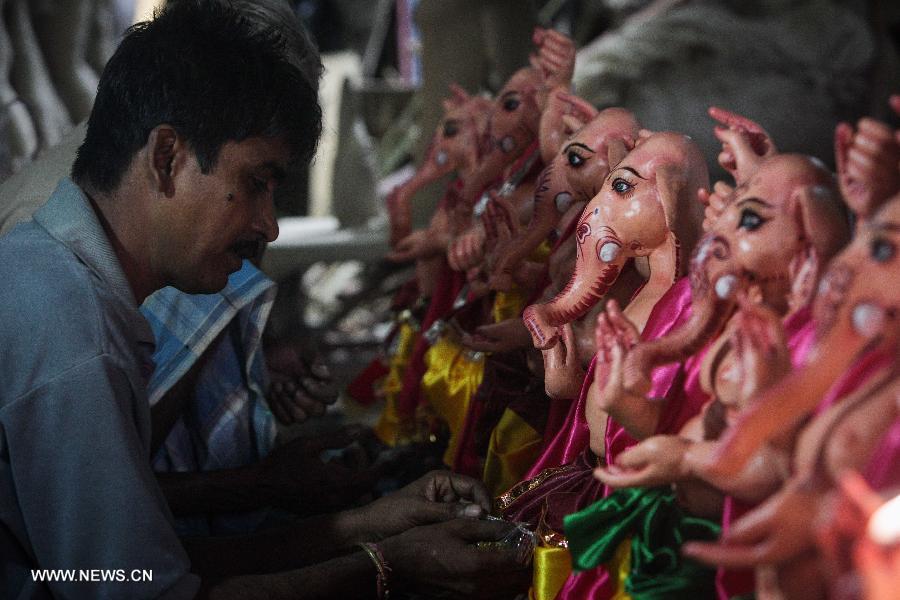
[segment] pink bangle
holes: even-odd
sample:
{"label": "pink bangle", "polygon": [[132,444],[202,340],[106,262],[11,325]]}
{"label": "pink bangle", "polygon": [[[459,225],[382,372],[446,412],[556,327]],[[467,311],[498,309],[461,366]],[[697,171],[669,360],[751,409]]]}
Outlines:
{"label": "pink bangle", "polygon": [[366,553],[373,562],[376,568],[377,572],[376,586],[377,596],[380,600],[388,600],[390,596],[388,586],[389,574],[391,570],[386,561],[377,543],[367,542],[358,544]]}

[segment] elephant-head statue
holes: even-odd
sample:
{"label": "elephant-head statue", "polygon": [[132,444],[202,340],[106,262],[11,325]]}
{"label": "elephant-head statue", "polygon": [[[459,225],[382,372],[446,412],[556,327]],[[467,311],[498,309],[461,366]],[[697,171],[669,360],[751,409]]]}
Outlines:
{"label": "elephant-head statue", "polygon": [[734,189],[724,209],[697,245],[690,268],[693,313],[684,326],[659,339],[639,344],[630,352],[625,364],[624,386],[632,392],[643,395],[649,390],[651,370],[656,366],[685,359],[698,351],[721,331],[733,311],[738,290],[752,286],[758,289],[763,304],[782,316],[811,302],[825,265],[849,240],[850,230],[842,202],[831,173],[816,159],[801,155],[778,154],[765,159],[749,179]]}
{"label": "elephant-head statue", "polygon": [[[551,97],[551,101],[542,118],[542,137],[545,133],[544,122],[558,120],[574,132],[554,154],[539,177],[535,191],[532,217],[523,235],[495,262],[491,276],[491,284],[494,289],[507,290],[514,284],[513,272],[547,237],[558,224],[561,218],[574,204],[587,202],[597,194],[612,165],[616,164],[634,145],[640,127],[634,115],[625,109],[609,108],[599,112],[586,102],[558,90]],[[562,112],[569,107],[575,107],[568,115]],[[591,116],[586,122],[582,120],[585,116]]]}
{"label": "elephant-head statue", "polygon": [[900,194],[889,199],[858,231],[853,242],[832,260],[818,287],[813,307],[813,317],[816,327],[816,341],[803,366],[758,396],[724,437],[711,470],[734,473],[765,442],[797,425],[815,409],[826,393],[862,354],[868,351],[881,351],[896,356],[900,326]]}
{"label": "elephant-head statue", "polygon": [[391,220],[391,246],[410,233],[410,201],[418,190],[452,172],[474,169],[478,162],[478,144],[486,129],[491,103],[486,97],[468,95],[460,86],[452,85],[452,96],[443,101],[444,117],[434,133],[424,161],[409,180],[393,190],[387,199]]}
{"label": "elephant-head statue", "polygon": [[[640,139],[637,144],[608,174],[580,217],[576,231],[577,254],[574,272],[567,286],[549,303],[529,306],[522,315],[536,348],[547,349],[557,343],[557,327],[581,317],[607,293],[629,258],[646,257],[660,266],[655,276],[665,276],[670,284],[686,271],[685,254],[690,251],[700,234],[703,210],[697,199],[698,189],[708,187],[708,171],[702,155],[695,143],[685,136],[674,132],[659,132]],[[579,181],[577,176],[573,188],[583,190],[592,184],[589,180]],[[585,149],[570,146],[571,152]]]}

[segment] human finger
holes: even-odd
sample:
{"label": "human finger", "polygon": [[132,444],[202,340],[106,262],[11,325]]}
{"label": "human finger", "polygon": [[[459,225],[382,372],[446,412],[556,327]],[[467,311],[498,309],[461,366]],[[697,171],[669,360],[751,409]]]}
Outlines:
{"label": "human finger", "polygon": [[491,510],[492,502],[490,495],[482,482],[471,477],[447,471],[436,471],[424,476],[427,478],[424,493],[426,499],[436,502],[453,502],[459,500],[468,500],[474,502],[486,511]]}

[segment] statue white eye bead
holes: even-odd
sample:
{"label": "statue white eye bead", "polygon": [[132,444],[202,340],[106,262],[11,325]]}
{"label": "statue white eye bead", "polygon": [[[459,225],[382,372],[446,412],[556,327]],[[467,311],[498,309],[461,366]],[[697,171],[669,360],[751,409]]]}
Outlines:
{"label": "statue white eye bead", "polygon": [[571,194],[567,192],[562,192],[557,194],[555,198],[555,204],[558,212],[563,213],[569,209],[573,202],[573,198]]}

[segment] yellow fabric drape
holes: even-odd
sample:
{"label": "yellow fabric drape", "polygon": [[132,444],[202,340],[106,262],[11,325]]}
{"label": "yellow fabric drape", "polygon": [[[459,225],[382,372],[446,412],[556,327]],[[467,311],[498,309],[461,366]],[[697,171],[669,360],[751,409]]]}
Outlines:
{"label": "yellow fabric drape", "polygon": [[381,384],[381,391],[385,399],[385,405],[378,422],[374,428],[376,434],[382,442],[390,446],[395,446],[400,441],[402,436],[401,431],[410,428],[399,415],[396,404],[397,397],[402,388],[403,375],[409,360],[416,339],[417,329],[407,320],[400,322],[397,337],[396,349],[389,361],[389,371]]}
{"label": "yellow fabric drape", "polygon": [[529,600],[554,600],[572,571],[571,556],[566,547],[547,547],[539,546],[534,549],[533,562],[533,578],[532,587],[529,591]]}
{"label": "yellow fabric drape", "polygon": [[[572,556],[566,547],[555,547],[539,546],[535,548],[533,559],[533,580],[529,595],[529,600],[554,600],[572,572]],[[616,550],[613,558],[607,566],[610,576],[615,579],[615,591],[609,600],[632,600],[631,596],[625,591],[625,585],[631,566],[631,538],[622,541]]]}
{"label": "yellow fabric drape", "polygon": [[452,466],[459,442],[459,434],[463,426],[471,400],[483,380],[484,370],[484,354],[475,355],[446,336],[441,336],[425,354],[426,371],[422,380],[422,392],[432,409],[447,423],[450,435],[447,449],[444,456],[444,463]]}
{"label": "yellow fabric drape", "polygon": [[493,497],[497,497],[520,481],[527,471],[537,459],[541,450],[542,436],[513,411],[506,409],[491,435],[483,479]]}
{"label": "yellow fabric drape", "polygon": [[625,587],[626,583],[631,567],[631,538],[629,537],[622,541],[615,551],[613,558],[607,566],[607,569],[611,577],[617,577],[615,592],[610,600],[632,600],[630,595],[626,592]]}

